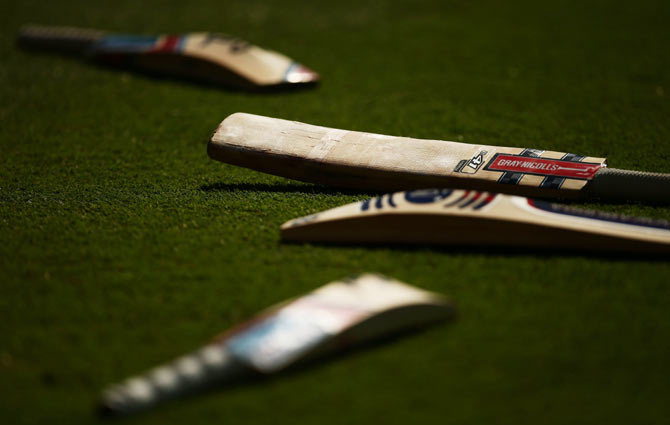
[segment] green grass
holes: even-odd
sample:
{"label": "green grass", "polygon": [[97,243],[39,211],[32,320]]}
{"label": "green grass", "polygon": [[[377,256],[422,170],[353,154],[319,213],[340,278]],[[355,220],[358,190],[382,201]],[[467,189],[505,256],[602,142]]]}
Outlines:
{"label": "green grass", "polygon": [[[451,296],[460,307],[455,323],[270,380],[178,402],[126,421],[130,423],[426,423],[491,424],[666,423],[670,396],[670,268],[667,262],[573,254],[395,247],[338,247],[280,244],[278,227],[285,220],[369,196],[295,182],[217,163],[206,156],[206,140],[220,121],[231,112],[243,111],[335,127],[398,135],[539,148],[607,156],[614,167],[670,172],[670,58],[669,3],[665,1],[610,2],[376,1],[331,2],[143,2],[123,1],[1,2],[0,31],[0,413],[3,423],[90,423],[98,421],[92,410],[103,386],[199,347],[208,338],[272,304],[352,273],[372,270]],[[18,28],[27,22],[100,28],[132,33],[225,31],[290,55],[322,74],[323,84],[315,90],[264,95],[219,90],[109,70],[67,58],[17,50],[13,42]],[[588,205],[618,212],[670,218],[670,208],[634,204]]]}

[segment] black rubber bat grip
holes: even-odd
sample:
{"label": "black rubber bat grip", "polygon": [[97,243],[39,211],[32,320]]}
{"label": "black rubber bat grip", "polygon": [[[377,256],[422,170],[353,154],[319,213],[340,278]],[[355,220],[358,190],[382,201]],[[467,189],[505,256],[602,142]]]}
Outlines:
{"label": "black rubber bat grip", "polygon": [[586,192],[591,196],[606,200],[631,201],[637,201],[657,203],[670,204],[670,174],[637,171],[608,168],[602,168],[596,174],[586,187]]}
{"label": "black rubber bat grip", "polygon": [[212,344],[192,353],[140,375],[128,379],[107,389],[103,394],[103,398],[99,408],[100,414],[106,416],[121,416],[139,412],[176,397],[192,395],[209,387],[219,384],[229,384],[250,373],[250,369],[244,366],[231,355],[222,344]]}
{"label": "black rubber bat grip", "polygon": [[103,38],[106,32],[92,29],[84,29],[69,27],[54,27],[46,26],[31,25],[21,28],[17,41],[20,46],[26,48],[43,50],[56,51],[63,53],[77,55],[84,55],[88,53],[93,45]]}

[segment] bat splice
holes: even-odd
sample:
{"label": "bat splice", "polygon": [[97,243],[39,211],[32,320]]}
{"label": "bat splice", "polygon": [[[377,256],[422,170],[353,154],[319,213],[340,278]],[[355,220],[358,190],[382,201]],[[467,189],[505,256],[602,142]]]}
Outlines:
{"label": "bat splice", "polygon": [[123,68],[135,69],[156,74],[188,79],[201,82],[246,89],[283,86],[297,86],[316,83],[320,78],[317,73],[279,53],[263,49],[236,38],[221,34],[207,33],[195,33],[180,35],[145,36],[112,34],[96,30],[60,27],[27,26],[21,30],[18,40],[20,45],[29,48],[58,51],[83,56],[100,63]]}
{"label": "bat splice", "polygon": [[215,131],[208,145],[208,152],[212,159],[302,181],[352,188],[382,190],[402,190],[433,187],[450,187],[500,192],[528,196],[552,198],[598,198],[606,200],[635,200],[664,203],[670,202],[670,174],[652,173],[607,168],[605,158],[542,150],[470,144],[446,141],[416,139],[334,129],[243,113],[236,113],[226,118]]}
{"label": "bat splice", "polygon": [[461,246],[535,247],[553,249],[604,252],[638,252],[670,254],[670,225],[667,221],[633,217],[582,209],[516,196],[466,190],[426,189],[382,195],[376,198],[343,206],[287,222],[281,226],[282,240],[289,241],[368,243],[399,243],[444,244]]}

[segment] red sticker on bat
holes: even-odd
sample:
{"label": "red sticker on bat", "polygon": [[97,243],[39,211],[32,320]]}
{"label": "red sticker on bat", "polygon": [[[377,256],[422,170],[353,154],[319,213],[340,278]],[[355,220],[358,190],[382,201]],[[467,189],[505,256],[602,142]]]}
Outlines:
{"label": "red sticker on bat", "polygon": [[512,172],[548,176],[556,176],[568,178],[583,179],[592,179],[595,174],[603,165],[599,163],[588,163],[565,160],[502,154],[496,154],[488,164],[483,169],[491,171]]}
{"label": "red sticker on bat", "polygon": [[180,36],[176,35],[169,35],[162,39],[161,43],[156,45],[153,50],[153,52],[168,53],[175,51],[180,42]]}

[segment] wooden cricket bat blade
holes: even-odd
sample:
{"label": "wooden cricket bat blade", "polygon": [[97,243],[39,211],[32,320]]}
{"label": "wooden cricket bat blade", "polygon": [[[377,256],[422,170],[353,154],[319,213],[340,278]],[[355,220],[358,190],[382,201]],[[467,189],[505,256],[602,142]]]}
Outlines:
{"label": "wooden cricket bat blade", "polygon": [[344,349],[435,324],[455,317],[455,305],[444,296],[417,288],[399,281],[379,275],[366,273],[353,278],[332,282],[306,294],[269,307],[257,315],[220,335],[202,348],[111,386],[103,392],[100,412],[108,416],[120,416],[136,413],[172,399],[193,394],[216,385],[235,383],[248,377],[271,375]]}
{"label": "wooden cricket bat blade", "polygon": [[542,248],[546,249],[603,252],[620,252],[670,254],[670,223],[666,221],[632,217],[570,207],[517,196],[465,190],[439,189],[426,189],[388,194],[289,221],[280,227],[283,241],[366,243],[444,244],[454,246]]}
{"label": "wooden cricket bat blade", "polygon": [[544,150],[469,144],[448,141],[415,139],[327,128],[290,121],[242,113],[235,113],[226,118],[215,131],[208,145],[208,153],[212,158],[223,162],[301,181],[361,189],[386,190],[401,190],[434,187],[449,187],[491,191],[544,198],[598,198],[606,200],[635,200],[662,203],[670,203],[670,174],[650,173],[606,168],[606,159]]}
{"label": "wooden cricket bat blade", "polygon": [[68,27],[55,27],[30,25],[22,28],[18,37],[19,45],[28,48],[54,51],[84,56],[99,63],[124,68],[129,68],[160,75],[182,78],[204,83],[247,89],[252,89],[310,85],[318,82],[320,75],[282,54],[255,46],[237,38],[222,34],[210,33],[194,33],[178,35],[162,35],[156,36],[112,34],[103,31]]}

